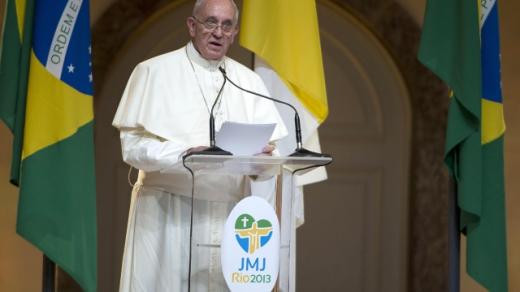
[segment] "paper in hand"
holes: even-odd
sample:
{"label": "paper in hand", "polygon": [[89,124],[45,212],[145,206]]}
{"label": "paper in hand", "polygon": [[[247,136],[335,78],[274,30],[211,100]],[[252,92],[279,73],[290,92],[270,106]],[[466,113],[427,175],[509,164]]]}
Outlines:
{"label": "paper in hand", "polygon": [[262,152],[262,150],[268,143],[274,131],[276,124],[252,124],[232,122],[224,122],[220,130],[216,134],[216,146],[228,151],[237,156],[254,155]]}

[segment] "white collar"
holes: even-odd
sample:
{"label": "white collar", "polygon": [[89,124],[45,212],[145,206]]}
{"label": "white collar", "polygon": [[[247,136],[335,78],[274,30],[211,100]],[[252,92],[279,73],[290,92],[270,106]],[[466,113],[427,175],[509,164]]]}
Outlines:
{"label": "white collar", "polygon": [[187,45],[186,51],[189,59],[193,62],[206,69],[211,71],[215,71],[216,70],[221,66],[225,67],[225,61],[226,57],[225,56],[219,60],[208,60],[202,57],[198,51],[195,48],[192,42],[190,41]]}

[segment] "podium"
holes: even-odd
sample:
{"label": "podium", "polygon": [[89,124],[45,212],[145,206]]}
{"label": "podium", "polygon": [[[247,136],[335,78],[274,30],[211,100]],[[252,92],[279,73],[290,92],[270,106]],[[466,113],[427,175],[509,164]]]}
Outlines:
{"label": "podium", "polygon": [[[188,291],[231,291],[249,291],[290,291],[291,258],[295,256],[291,243],[294,226],[293,212],[294,176],[307,172],[318,166],[329,164],[333,158],[327,157],[287,157],[253,156],[203,155],[190,155],[184,159],[184,165],[192,174],[191,214],[189,236],[188,267],[182,270],[189,271],[183,278],[187,279]],[[258,238],[258,232],[246,242],[251,245],[251,241],[256,240],[256,251],[248,250],[247,244],[240,246],[240,232],[229,231],[223,227],[228,226],[226,222],[244,197],[251,196],[253,189],[259,185],[263,188],[255,194],[254,203],[248,208],[260,209],[262,201],[267,203],[275,215],[271,229],[279,228],[279,237]],[[230,194],[220,193],[226,191],[220,189],[212,191],[211,185],[202,185],[198,182],[203,176],[221,184],[229,177],[248,177],[250,181],[241,186],[229,185],[236,191]],[[271,272],[274,276],[266,272],[266,262],[265,257],[254,257],[255,252],[260,252],[262,248],[266,249],[272,246],[276,247],[274,260],[278,263],[267,264],[268,268],[276,267]],[[241,271],[231,274],[223,272],[221,255],[227,270],[228,256],[236,257],[239,261],[230,264]],[[251,217],[241,219],[245,221],[260,219]],[[261,221],[253,224],[254,228],[259,228]],[[243,187],[241,194],[235,190]],[[231,237],[225,237],[231,232]],[[277,180],[269,179],[273,177]]]}

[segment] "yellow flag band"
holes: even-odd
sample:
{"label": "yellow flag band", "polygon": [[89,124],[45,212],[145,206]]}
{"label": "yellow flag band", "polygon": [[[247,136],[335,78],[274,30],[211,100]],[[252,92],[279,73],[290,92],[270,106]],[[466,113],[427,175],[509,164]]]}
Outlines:
{"label": "yellow flag band", "polygon": [[488,143],[500,137],[505,131],[505,123],[503,113],[503,104],[492,101],[486,99],[482,99],[482,106],[481,110],[482,114],[481,120],[482,128],[481,139],[481,143],[484,144]]}
{"label": "yellow flag band", "polygon": [[34,153],[50,145],[58,142],[74,134],[78,128],[93,120],[93,100],[92,96],[81,93],[65,83],[59,80],[48,72],[32,52],[31,54],[29,80],[27,99],[25,128],[24,135],[24,142],[22,158],[24,159]]}
{"label": "yellow flag band", "polygon": [[[16,10],[18,27],[20,39],[20,43],[22,42],[23,38],[23,34],[25,18],[25,14],[26,0],[15,0],[15,6]],[[7,1],[9,0],[4,0]]]}

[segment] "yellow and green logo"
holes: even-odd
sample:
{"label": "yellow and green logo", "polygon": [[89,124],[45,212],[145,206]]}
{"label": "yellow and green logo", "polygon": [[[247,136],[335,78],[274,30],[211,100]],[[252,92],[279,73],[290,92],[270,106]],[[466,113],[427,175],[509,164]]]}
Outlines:
{"label": "yellow and green logo", "polygon": [[246,252],[252,255],[255,251],[264,246],[269,242],[273,233],[273,228],[271,222],[265,219],[261,219],[257,221],[249,214],[242,214],[236,218],[235,225],[236,239],[241,248]]}

